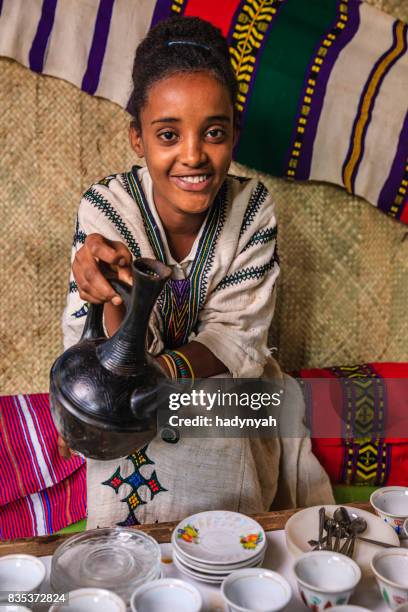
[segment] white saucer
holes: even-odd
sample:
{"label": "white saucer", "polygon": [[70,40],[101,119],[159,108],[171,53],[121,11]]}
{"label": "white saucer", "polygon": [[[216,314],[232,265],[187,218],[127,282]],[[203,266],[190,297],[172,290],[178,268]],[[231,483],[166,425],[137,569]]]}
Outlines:
{"label": "white saucer", "polygon": [[242,562],[249,561],[258,555],[261,550],[266,547],[266,538],[264,530],[256,521],[242,514],[228,511],[209,511],[196,514],[186,518],[178,524],[172,535],[172,543],[174,547],[183,557],[199,562],[212,565],[229,565]]}
{"label": "white saucer", "polygon": [[[305,552],[312,551],[312,547],[308,544],[308,540],[318,538],[318,515],[320,506],[314,506],[298,512],[291,517],[287,522],[285,528],[285,533],[287,545],[289,550],[296,558]],[[347,511],[351,514],[355,514],[360,517],[364,518],[367,522],[367,529],[361,536],[385,542],[400,547],[400,542],[398,536],[392,528],[375,515],[364,510],[347,506]],[[370,562],[375,553],[382,548],[379,546],[356,540],[353,558],[360,567],[364,574],[371,574]],[[326,515],[332,517],[334,512],[339,506],[335,505],[325,505]]]}
{"label": "white saucer", "polygon": [[[214,574],[202,573],[198,571],[195,571],[181,563],[179,559],[174,554],[173,561],[176,567],[179,571],[187,576],[196,580],[210,584],[219,584],[229,575],[235,571],[235,570],[228,571],[224,573],[220,574]],[[263,558],[254,565],[248,566],[249,567],[260,567],[263,562]],[[238,568],[241,569],[246,569],[244,568]]]}
{"label": "white saucer", "polygon": [[174,548],[173,555],[177,557],[179,561],[183,563],[188,567],[194,570],[209,573],[221,574],[222,573],[228,573],[233,570],[249,567],[254,565],[264,558],[266,551],[266,547],[264,547],[257,555],[248,560],[230,565],[222,564],[219,565],[199,562],[191,559],[183,555],[180,550]]}

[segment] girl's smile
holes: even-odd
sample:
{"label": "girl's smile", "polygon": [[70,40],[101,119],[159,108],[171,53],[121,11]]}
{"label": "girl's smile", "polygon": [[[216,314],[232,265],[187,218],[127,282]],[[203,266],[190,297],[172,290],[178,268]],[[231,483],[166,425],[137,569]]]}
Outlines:
{"label": "girl's smile", "polygon": [[228,89],[209,72],[188,72],[174,74],[151,85],[146,103],[140,115],[140,130],[132,126],[130,134],[131,143],[138,156],[144,157],[152,179],[155,204],[164,224],[174,226],[186,222],[186,216],[204,217],[224,180],[231,162],[234,139],[233,107]]}

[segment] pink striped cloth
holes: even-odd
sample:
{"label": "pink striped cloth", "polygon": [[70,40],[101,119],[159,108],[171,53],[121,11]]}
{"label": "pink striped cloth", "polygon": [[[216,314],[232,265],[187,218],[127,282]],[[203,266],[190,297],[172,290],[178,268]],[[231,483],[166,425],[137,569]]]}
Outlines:
{"label": "pink striped cloth", "polygon": [[0,397],[0,539],[9,539],[49,534],[85,517],[86,513],[86,472],[83,458],[74,457],[67,461],[59,456],[57,445],[57,432],[53,423],[49,408],[48,394],[8,396]]}

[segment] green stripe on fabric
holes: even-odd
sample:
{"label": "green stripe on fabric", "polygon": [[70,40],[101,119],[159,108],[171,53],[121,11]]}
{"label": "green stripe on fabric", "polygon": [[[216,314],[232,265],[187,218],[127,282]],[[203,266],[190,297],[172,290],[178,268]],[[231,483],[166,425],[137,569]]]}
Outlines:
{"label": "green stripe on fabric", "polygon": [[299,100],[308,66],[319,42],[336,18],[336,0],[286,0],[280,10],[275,22],[272,24],[268,40],[265,45],[246,113],[243,131],[238,148],[236,158],[239,162],[279,176],[285,173],[285,161],[297,115]]}

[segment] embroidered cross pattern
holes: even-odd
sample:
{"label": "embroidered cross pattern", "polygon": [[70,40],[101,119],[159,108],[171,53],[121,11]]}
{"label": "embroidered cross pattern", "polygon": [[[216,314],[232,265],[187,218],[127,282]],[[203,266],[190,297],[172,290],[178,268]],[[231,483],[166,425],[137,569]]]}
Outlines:
{"label": "embroidered cross pattern", "polygon": [[147,486],[151,494],[150,501],[159,493],[167,490],[160,483],[157,477],[156,471],[153,471],[149,478],[145,478],[140,472],[140,468],[144,465],[155,465],[146,454],[147,444],[144,448],[133,453],[127,457],[133,464],[134,470],[128,477],[123,478],[120,472],[120,467],[118,467],[110,478],[102,483],[103,485],[110,486],[118,495],[120,487],[124,484],[131,485],[131,492],[124,498],[121,501],[127,504],[129,512],[127,518],[123,521],[118,523],[119,526],[131,526],[140,524],[136,516],[135,512],[139,506],[148,503],[142,499],[139,493],[140,486]]}

